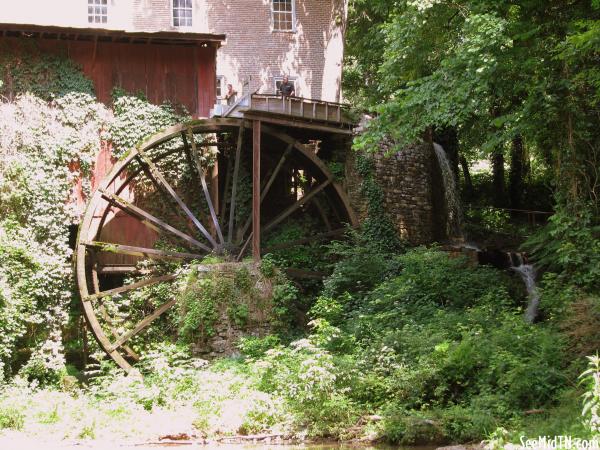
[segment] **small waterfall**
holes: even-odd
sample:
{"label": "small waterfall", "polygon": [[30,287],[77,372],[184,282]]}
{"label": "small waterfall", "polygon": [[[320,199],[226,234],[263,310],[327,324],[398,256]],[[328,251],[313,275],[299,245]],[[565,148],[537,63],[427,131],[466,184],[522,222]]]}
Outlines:
{"label": "small waterfall", "polygon": [[540,296],[536,284],[536,271],[534,266],[526,263],[522,253],[508,253],[509,260],[511,264],[511,269],[519,274],[525,284],[528,295],[529,302],[525,314],[525,318],[528,323],[533,323],[537,317],[540,300]]}
{"label": "small waterfall", "polygon": [[463,239],[462,224],[462,209],[460,196],[457,187],[455,176],[443,147],[437,143],[433,143],[434,148],[442,175],[446,207],[447,211],[446,228],[448,238],[461,240]]}

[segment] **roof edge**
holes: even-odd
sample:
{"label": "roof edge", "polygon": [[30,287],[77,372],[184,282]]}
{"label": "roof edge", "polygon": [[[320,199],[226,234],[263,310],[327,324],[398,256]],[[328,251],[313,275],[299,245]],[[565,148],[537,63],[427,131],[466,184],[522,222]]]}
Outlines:
{"label": "roof edge", "polygon": [[100,28],[82,28],[27,24],[0,23],[0,37],[19,37],[66,40],[112,42],[146,44],[150,43],[170,45],[192,45],[205,44],[218,47],[227,39],[225,34],[200,33],[169,31],[147,32],[133,32],[122,30],[115,30]]}

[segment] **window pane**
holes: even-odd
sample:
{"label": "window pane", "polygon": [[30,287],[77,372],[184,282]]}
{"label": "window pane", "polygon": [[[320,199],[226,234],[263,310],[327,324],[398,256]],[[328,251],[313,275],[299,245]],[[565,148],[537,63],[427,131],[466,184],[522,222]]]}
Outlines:
{"label": "window pane", "polygon": [[103,16],[102,19],[102,23],[107,23],[107,16]]}
{"label": "window pane", "polygon": [[185,0],[185,7],[190,8],[191,10],[192,6],[191,0]]}
{"label": "window pane", "polygon": [[173,6],[174,8],[178,8],[180,6],[179,4],[179,0],[173,0]]}
{"label": "window pane", "polygon": [[88,16],[88,21],[89,23],[93,23],[93,16]]}
{"label": "window pane", "polygon": [[100,18],[99,16],[95,16],[94,18],[94,22],[96,23],[100,23]]}
{"label": "window pane", "polygon": [[175,9],[173,12],[173,17],[175,18],[179,18],[179,9]]}

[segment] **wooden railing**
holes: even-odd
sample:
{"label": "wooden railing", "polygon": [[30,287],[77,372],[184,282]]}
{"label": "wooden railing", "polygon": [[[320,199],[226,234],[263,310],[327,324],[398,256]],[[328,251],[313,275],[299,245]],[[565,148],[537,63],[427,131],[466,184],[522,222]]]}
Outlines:
{"label": "wooden railing", "polygon": [[340,123],[354,123],[350,116],[348,106],[343,104],[299,97],[284,96],[273,94],[260,94],[256,93],[251,95],[249,109],[253,111],[258,111],[276,114],[281,114],[311,120]]}

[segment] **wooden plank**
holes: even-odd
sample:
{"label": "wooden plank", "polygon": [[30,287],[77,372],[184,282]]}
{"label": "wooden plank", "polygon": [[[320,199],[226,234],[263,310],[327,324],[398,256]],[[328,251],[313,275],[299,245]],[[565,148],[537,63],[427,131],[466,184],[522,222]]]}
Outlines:
{"label": "wooden plank", "polygon": [[108,351],[112,352],[122,346],[123,344],[136,335],[148,326],[176,303],[177,299],[172,299],[159,307],[151,314],[143,319],[131,330],[127,332],[122,335],[109,347]]}
{"label": "wooden plank", "polygon": [[188,217],[214,247],[217,247],[217,243],[210,234],[195,216],[170,185],[152,161],[140,150],[138,150],[138,156],[141,162],[145,163],[154,177],[165,189],[173,198]]}
{"label": "wooden plank", "polygon": [[127,292],[141,288],[146,286],[150,286],[162,282],[174,280],[177,276],[173,274],[150,278],[116,288],[104,291],[100,291],[96,293],[83,298],[82,297],[82,301],[94,301],[101,298]]}
{"label": "wooden plank", "polygon": [[98,248],[102,251],[129,255],[133,256],[148,257],[152,259],[201,259],[206,255],[160,250],[119,244],[109,243],[98,241],[82,241],[81,243],[86,246]]}
{"label": "wooden plank", "polygon": [[148,222],[162,230],[167,231],[191,244],[208,252],[213,251],[208,247],[187,234],[180,231],[140,208],[128,202],[122,198],[101,188],[99,190],[105,198],[113,204],[129,214]]}
{"label": "wooden plank", "polygon": [[[223,193],[223,198],[222,207],[220,212],[221,218],[221,223],[225,224],[225,222],[227,215],[227,202],[226,197],[230,187],[232,180],[233,164],[234,160],[234,156],[231,150],[227,162],[227,168],[224,186]],[[229,201],[231,204],[231,199]]]}
{"label": "wooden plank", "polygon": [[261,230],[265,233],[269,231],[282,221],[288,217],[294,212],[306,203],[332,183],[332,179],[328,179],[313,189],[285,210],[268,224]]}
{"label": "wooden plank", "polygon": [[314,123],[307,121],[308,117],[303,120],[299,117],[289,116],[291,117],[285,117],[275,114],[272,112],[270,113],[253,110],[244,113],[244,118],[250,120],[259,120],[264,123],[274,124],[279,125],[326,132],[334,134],[353,135],[354,133],[350,127],[344,127],[348,124],[338,124],[334,122],[330,122],[330,124],[322,123]]}
{"label": "wooden plank", "polygon": [[260,164],[261,142],[261,121],[253,121],[253,174],[252,178],[253,182],[252,187],[252,226],[253,230],[252,235],[252,251],[254,260],[259,262],[260,258],[260,206]]}
{"label": "wooden plank", "polygon": [[231,199],[230,204],[230,212],[228,228],[228,242],[231,243],[232,241],[235,217],[235,213],[237,190],[239,174],[240,161],[241,157],[241,151],[243,143],[244,127],[243,122],[239,129],[238,136],[235,157],[234,169],[233,176]]}
{"label": "wooden plank", "polygon": [[188,128],[188,137],[192,150],[192,158],[194,159],[201,183],[202,188],[210,211],[211,217],[221,243],[223,244],[224,240],[212,199],[206,181],[206,170],[202,167],[198,150],[191,128]]}

